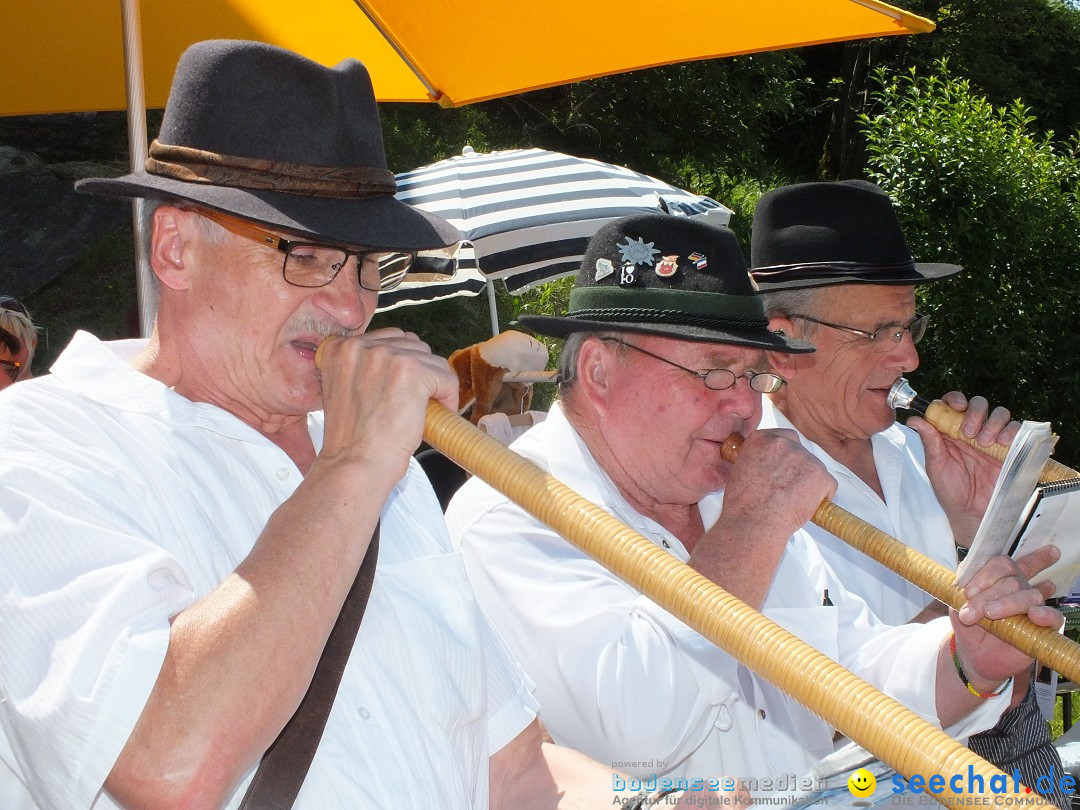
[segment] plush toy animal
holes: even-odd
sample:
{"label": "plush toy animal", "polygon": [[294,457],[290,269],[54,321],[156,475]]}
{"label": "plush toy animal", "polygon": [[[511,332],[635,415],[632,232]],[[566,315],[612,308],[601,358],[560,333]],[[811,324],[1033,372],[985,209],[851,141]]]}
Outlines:
{"label": "plush toy animal", "polygon": [[451,354],[449,361],[459,380],[459,406],[463,414],[470,406],[469,419],[475,425],[482,416],[492,413],[520,414],[528,410],[532,395],[532,384],[520,382],[504,382],[504,377],[511,372],[537,372],[545,370],[548,360],[548,352],[544,345],[532,337],[518,331],[506,331],[486,341],[460,349]]}

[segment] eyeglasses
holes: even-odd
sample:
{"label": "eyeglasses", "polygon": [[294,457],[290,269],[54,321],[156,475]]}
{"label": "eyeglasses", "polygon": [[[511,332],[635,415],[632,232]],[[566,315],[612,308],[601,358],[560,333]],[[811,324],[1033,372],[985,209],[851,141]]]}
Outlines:
{"label": "eyeglasses", "polygon": [[12,383],[16,382],[21,371],[22,366],[21,362],[4,360],[0,359],[0,365],[4,366],[5,371],[9,377]]}
{"label": "eyeglasses", "polygon": [[199,208],[193,210],[234,234],[264,244],[285,254],[282,272],[286,282],[295,286],[313,288],[329,285],[345,265],[350,256],[356,256],[360,287],[373,291],[388,291],[399,285],[416,259],[416,253],[375,250],[353,251],[338,247],[288,240],[244,220],[215,211]]}
{"label": "eyeglasses", "polygon": [[905,325],[888,325],[880,327],[872,332],[851,327],[827,322],[803,315],[788,315],[789,318],[795,318],[807,321],[841,331],[857,335],[869,341],[874,348],[880,351],[887,351],[892,345],[899,344],[902,340],[905,332],[909,333],[913,344],[918,344],[925,334],[928,326],[929,315],[917,313],[915,318],[909,323]]}
{"label": "eyeglasses", "polygon": [[606,342],[612,342],[632,349],[700,378],[708,389],[720,391],[726,390],[735,385],[740,376],[746,378],[752,390],[759,393],[775,393],[787,382],[777,374],[768,372],[745,371],[741,376],[726,368],[695,370],[683,366],[631,343],[615,338],[600,338]]}
{"label": "eyeglasses", "polygon": [[10,296],[4,295],[0,297],[0,308],[21,314],[28,318],[30,317],[26,308],[19,300]]}

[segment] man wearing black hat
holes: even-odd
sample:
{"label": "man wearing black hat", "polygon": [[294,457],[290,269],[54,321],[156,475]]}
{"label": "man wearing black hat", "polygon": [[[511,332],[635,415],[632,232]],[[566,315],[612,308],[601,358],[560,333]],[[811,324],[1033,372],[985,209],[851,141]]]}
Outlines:
{"label": "man wearing black hat", "polygon": [[[1002,696],[979,702],[960,684],[938,678],[937,668],[948,647],[950,619],[926,626],[885,627],[833,577],[802,526],[836,484],[799,444],[793,431],[756,431],[762,394],[782,390],[783,381],[767,363],[767,351],[788,357],[806,357],[808,343],[772,333],[731,231],[665,215],[642,215],[610,222],[591,239],[564,317],[524,316],[521,323],[546,335],[567,338],[560,360],[560,400],[545,419],[511,446],[663,548],[924,715],[962,733],[992,725],[1008,701]],[[452,536],[460,543],[478,599],[534,682],[544,724],[554,739],[644,780],[655,774],[688,779],[740,778],[754,796],[764,797],[795,788],[791,780],[834,749],[833,730],[480,481],[473,478],[456,494],[446,513]],[[975,596],[956,633],[973,681],[989,692],[1031,661],[970,623],[986,609],[985,597]],[[1012,592],[997,604],[1010,613],[1029,612],[1039,623],[1058,624],[1061,618],[1010,568],[1001,582],[998,560],[978,573],[987,593]],[[747,436],[735,465],[721,458],[721,444],[732,432]]]}
{"label": "man wearing black hat", "polygon": [[[914,263],[888,195],[866,180],[796,184],[771,190],[758,201],[753,224],[751,272],[761,291],[771,328],[813,343],[818,351],[803,358],[774,355],[774,362],[789,384],[769,397],[763,409],[762,426],[797,429],[804,445],[825,464],[838,483],[836,503],[950,569],[957,567],[956,546],[970,546],[1002,465],[991,457],[942,434],[918,416],[901,427],[887,398],[894,383],[920,364],[915,345],[926,331],[928,317],[916,312],[914,286],[943,279],[961,270],[958,265]],[[1016,679],[1014,703],[1027,696],[1024,704],[1006,714],[994,730],[970,738],[971,749],[1008,771],[1018,766],[1026,785],[1054,783],[1054,800],[1067,807],[1067,797],[1059,790],[1061,766],[1026,676]],[[945,608],[908,581],[818,527],[808,527],[826,559],[848,590],[860,595],[883,622],[897,624],[943,613]],[[949,392],[943,399],[965,415],[963,430],[985,446],[1012,441],[1018,427],[1003,407],[990,412],[985,399]]]}
{"label": "man wearing black hat", "polygon": [[[395,201],[369,76],[355,59],[329,68],[259,42],[216,41],[196,44],[182,56],[159,135],[143,172],[79,183],[84,192],[153,198],[150,261],[160,288],[160,304],[150,341],[106,343],[80,332],[46,376],[4,394],[0,414],[0,803],[4,808],[238,807],[267,747],[246,807],[294,807],[314,808],[555,807],[561,796],[611,806],[610,774],[572,752],[542,747],[533,699],[475,602],[428,482],[413,460],[429,399],[456,405],[457,377],[414,336],[394,329],[365,333],[380,291],[397,284],[418,250],[453,243],[460,235],[445,222]],[[570,762],[580,781],[563,783]]]}

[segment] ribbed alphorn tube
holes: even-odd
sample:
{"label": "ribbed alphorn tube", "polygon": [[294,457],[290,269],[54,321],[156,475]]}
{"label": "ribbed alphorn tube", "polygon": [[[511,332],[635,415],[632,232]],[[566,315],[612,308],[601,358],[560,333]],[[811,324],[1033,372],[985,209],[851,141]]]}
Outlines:
{"label": "ribbed alphorn tube", "polygon": [[[806,643],[791,634],[528,461],[434,401],[428,407],[424,439],[456,463],[483,480],[608,569],[813,712],[908,779],[914,775],[945,775],[944,792],[930,795],[943,803],[965,793],[953,790],[949,775],[961,775],[961,789],[968,783],[969,773],[983,776],[982,785],[1004,774],[944,733]],[[987,793],[991,805],[1015,807],[1015,794],[1023,797],[1025,806],[1054,807],[1021,789],[1019,793]]]}

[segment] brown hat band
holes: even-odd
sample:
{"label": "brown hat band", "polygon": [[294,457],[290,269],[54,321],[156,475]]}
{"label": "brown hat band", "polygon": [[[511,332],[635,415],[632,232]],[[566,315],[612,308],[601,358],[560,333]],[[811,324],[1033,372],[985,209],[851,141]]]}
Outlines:
{"label": "brown hat band", "polygon": [[346,198],[363,198],[391,195],[397,190],[394,174],[386,169],[364,167],[344,168],[327,167],[224,155],[192,148],[162,144],[155,140],[150,146],[145,166],[147,172],[185,182],[200,183],[231,187],[286,192],[321,197]]}

